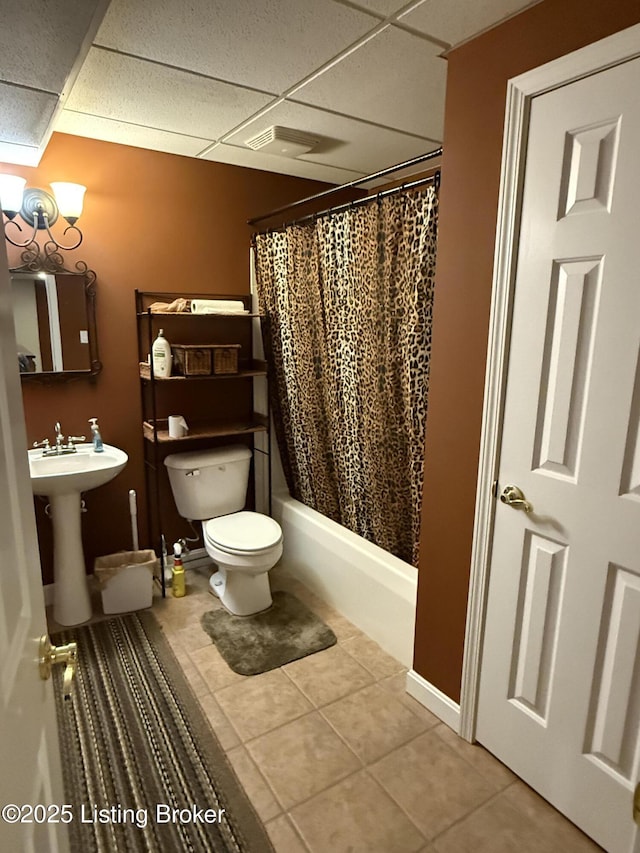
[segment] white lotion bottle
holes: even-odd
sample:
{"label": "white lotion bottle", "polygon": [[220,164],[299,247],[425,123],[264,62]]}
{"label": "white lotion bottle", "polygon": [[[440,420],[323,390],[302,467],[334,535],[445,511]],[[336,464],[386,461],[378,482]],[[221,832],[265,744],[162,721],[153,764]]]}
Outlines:
{"label": "white lotion bottle", "polygon": [[163,329],[160,329],[157,337],[153,343],[152,348],[153,371],[155,376],[161,378],[170,376],[171,372],[171,364],[172,358],[171,351],[171,347],[164,335]]}

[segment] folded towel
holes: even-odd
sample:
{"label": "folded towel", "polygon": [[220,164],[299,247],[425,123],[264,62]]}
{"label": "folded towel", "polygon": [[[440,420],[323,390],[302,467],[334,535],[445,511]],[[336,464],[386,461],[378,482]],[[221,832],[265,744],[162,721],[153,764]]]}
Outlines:
{"label": "folded towel", "polygon": [[239,300],[223,300],[191,299],[191,311],[195,314],[221,313],[228,314],[236,314],[249,313],[245,308],[244,303]]}
{"label": "folded towel", "polygon": [[183,298],[176,298],[172,303],[156,302],[152,303],[149,307],[152,313],[182,313],[188,311],[188,301]]}

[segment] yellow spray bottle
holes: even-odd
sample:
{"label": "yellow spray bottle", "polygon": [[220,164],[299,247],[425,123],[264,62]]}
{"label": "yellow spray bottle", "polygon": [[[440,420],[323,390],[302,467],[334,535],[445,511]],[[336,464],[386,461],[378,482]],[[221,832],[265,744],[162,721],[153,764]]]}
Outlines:
{"label": "yellow spray bottle", "polygon": [[182,561],[182,544],[177,541],[174,545],[174,561],[172,577],[172,593],[174,597],[183,597],[186,593],[185,573]]}

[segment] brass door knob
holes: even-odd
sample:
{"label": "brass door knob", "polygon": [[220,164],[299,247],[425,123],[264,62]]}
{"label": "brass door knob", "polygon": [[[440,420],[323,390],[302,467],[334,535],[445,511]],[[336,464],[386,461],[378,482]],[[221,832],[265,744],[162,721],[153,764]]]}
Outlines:
{"label": "brass door knob", "polygon": [[48,635],[43,635],[40,640],[39,653],[39,669],[41,678],[46,681],[50,678],[53,665],[64,664],[65,668],[63,678],[63,695],[66,702],[72,698],[73,685],[77,663],[77,642],[71,642],[65,645],[57,646],[52,645]]}
{"label": "brass door knob", "polygon": [[509,484],[505,487],[500,497],[501,502],[516,509],[521,509],[527,513],[533,512],[533,505],[527,501],[522,491],[517,486]]}

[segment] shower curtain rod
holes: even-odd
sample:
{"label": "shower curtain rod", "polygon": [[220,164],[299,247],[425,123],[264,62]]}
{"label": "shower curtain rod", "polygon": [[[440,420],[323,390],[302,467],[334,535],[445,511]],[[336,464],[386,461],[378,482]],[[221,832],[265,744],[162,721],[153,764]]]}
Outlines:
{"label": "shower curtain rod", "polygon": [[423,162],[440,157],[443,152],[443,148],[441,147],[431,152],[414,158],[404,162],[381,170],[364,177],[355,180],[329,189],[280,207],[260,216],[247,220],[247,225],[254,225],[264,220],[309,202],[317,200],[342,190],[352,188],[368,181],[389,175],[402,169],[417,165]]}
{"label": "shower curtain rod", "polygon": [[337,213],[347,209],[352,209],[394,194],[415,188],[426,184],[434,183],[437,191],[440,181],[440,171],[438,170],[434,175],[416,180],[402,185],[378,192],[378,193],[348,202],[283,223],[279,226],[271,227],[262,232],[257,232],[252,235],[252,245],[255,245],[255,237],[260,233],[272,233],[280,231],[288,227],[331,214]]}

